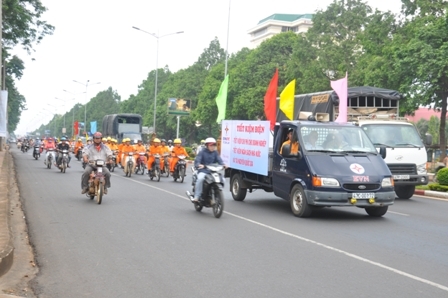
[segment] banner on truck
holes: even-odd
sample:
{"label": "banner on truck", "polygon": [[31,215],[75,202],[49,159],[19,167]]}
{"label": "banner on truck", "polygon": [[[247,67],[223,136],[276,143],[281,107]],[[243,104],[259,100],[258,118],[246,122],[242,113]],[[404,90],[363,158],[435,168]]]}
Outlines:
{"label": "banner on truck", "polygon": [[168,101],[168,114],[171,115],[183,116],[187,116],[190,114],[191,108],[191,100],[187,99],[177,98],[169,98]]}
{"label": "banner on truck", "polygon": [[270,121],[249,121],[227,120],[222,120],[222,126],[221,149],[221,157],[226,166],[236,169],[264,175],[268,175],[269,154]]}

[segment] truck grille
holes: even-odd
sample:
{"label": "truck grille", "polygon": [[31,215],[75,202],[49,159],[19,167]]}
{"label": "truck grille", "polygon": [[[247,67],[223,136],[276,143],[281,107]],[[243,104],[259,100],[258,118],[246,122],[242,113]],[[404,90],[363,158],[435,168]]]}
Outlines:
{"label": "truck grille", "polygon": [[402,174],[417,174],[416,165],[414,164],[388,164],[388,166],[390,170],[393,175]]}
{"label": "truck grille", "polygon": [[[343,188],[347,190],[354,191],[363,191],[372,190],[376,190],[380,188],[380,185],[378,184],[343,184]],[[358,187],[361,186],[363,186],[366,187],[362,189]]]}

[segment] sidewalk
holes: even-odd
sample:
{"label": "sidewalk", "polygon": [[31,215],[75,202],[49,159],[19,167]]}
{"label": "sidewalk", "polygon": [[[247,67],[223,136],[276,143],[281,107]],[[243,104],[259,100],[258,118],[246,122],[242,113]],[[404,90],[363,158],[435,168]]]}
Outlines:
{"label": "sidewalk", "polygon": [[9,214],[10,209],[8,191],[9,193],[8,184],[9,174],[7,170],[8,166],[7,164],[7,160],[5,160],[5,155],[10,153],[4,150],[0,152],[0,277],[6,273],[11,268],[13,261],[13,255],[14,249],[13,244],[13,240],[10,227]]}

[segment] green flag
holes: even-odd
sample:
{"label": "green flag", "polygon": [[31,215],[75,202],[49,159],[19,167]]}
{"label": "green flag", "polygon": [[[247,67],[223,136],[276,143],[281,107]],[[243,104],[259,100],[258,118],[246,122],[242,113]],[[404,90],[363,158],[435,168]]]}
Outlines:
{"label": "green flag", "polygon": [[218,124],[222,122],[221,121],[225,119],[226,109],[227,96],[228,88],[228,83],[229,75],[227,74],[225,78],[220,87],[219,92],[216,98],[216,102],[218,109],[218,115],[217,120],[216,120]]}

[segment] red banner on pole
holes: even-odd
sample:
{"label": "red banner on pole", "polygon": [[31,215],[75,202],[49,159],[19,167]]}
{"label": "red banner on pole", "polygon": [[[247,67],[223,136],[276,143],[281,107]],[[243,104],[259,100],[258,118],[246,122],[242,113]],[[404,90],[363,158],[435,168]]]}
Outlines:
{"label": "red banner on pole", "polygon": [[77,135],[79,134],[79,127],[78,129],[79,126],[78,121],[75,121],[74,124],[74,134]]}

